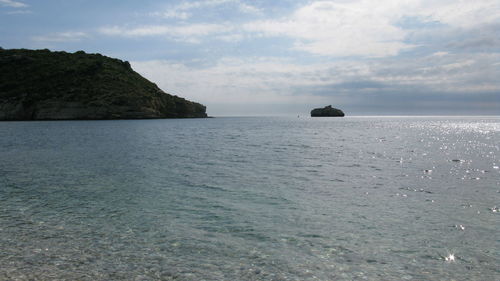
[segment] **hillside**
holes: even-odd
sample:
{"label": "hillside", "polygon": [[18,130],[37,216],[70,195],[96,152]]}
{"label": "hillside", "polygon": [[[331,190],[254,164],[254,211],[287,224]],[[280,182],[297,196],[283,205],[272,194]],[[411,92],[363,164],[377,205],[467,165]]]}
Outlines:
{"label": "hillside", "polygon": [[165,93],[154,84],[132,70],[128,62],[111,58],[98,54],[88,54],[82,51],[74,53],[19,49],[6,50],[0,49],[0,120],[50,120],[85,119],[133,119],[156,118],[194,118],[207,117],[205,106]]}

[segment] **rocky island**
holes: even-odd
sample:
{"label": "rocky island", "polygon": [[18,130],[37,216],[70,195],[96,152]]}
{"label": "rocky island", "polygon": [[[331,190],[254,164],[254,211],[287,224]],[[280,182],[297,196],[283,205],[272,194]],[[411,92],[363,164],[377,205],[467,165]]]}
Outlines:
{"label": "rocky island", "polygon": [[335,108],[334,108],[330,105],[323,108],[316,108],[311,111],[311,117],[344,117],[345,115],[343,111],[339,109]]}
{"label": "rocky island", "polygon": [[98,54],[90,54],[80,51],[74,53],[60,52],[52,52],[48,50],[35,50],[17,49],[5,50],[0,48],[0,120],[54,120],[103,119],[138,119],[161,118],[200,118],[207,117],[205,106],[165,92],[133,70],[128,62],[111,58]]}

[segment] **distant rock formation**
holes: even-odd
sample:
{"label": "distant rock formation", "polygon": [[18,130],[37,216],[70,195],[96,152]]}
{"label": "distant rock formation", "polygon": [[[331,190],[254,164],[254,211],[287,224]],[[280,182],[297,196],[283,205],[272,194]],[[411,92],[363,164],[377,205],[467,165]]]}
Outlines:
{"label": "distant rock formation", "polygon": [[81,50],[75,53],[57,52],[52,52],[48,50],[36,50],[16,49],[8,50],[0,49],[0,120],[63,120],[86,119],[136,119],[159,118],[198,118],[207,117],[205,106],[164,92],[155,85],[134,71],[128,62],[103,56],[99,54],[87,54]]}
{"label": "distant rock formation", "polygon": [[343,111],[339,109],[335,108],[334,108],[330,105],[323,108],[317,108],[312,110],[311,113],[311,117],[344,117],[345,115]]}

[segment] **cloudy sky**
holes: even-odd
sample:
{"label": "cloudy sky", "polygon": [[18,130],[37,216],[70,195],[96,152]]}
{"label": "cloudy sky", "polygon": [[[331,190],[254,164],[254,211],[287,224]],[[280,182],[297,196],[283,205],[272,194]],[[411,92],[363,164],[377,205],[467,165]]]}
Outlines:
{"label": "cloudy sky", "polygon": [[18,48],[62,50],[72,52],[79,50],[107,55],[130,61],[134,69],[166,91],[207,105],[209,115],[258,115],[307,114],[311,108],[331,104],[353,115],[462,115],[500,115],[500,0],[353,0],[317,1],[285,0],[197,0],[187,1],[133,0],[36,0],[0,0],[0,46],[4,48]]}

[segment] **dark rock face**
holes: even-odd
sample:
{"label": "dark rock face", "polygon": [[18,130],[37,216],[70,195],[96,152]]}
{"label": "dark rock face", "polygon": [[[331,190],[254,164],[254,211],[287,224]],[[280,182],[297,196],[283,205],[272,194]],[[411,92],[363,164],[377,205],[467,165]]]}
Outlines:
{"label": "dark rock face", "polygon": [[154,84],[132,70],[130,63],[96,54],[87,54],[81,50],[73,54],[64,52],[52,52],[48,50],[26,50],[22,49],[10,50],[0,49],[0,120],[63,120],[86,119],[136,119],[159,118],[200,118],[207,117],[205,106],[164,92]]}
{"label": "dark rock face", "polygon": [[331,105],[330,105],[323,108],[317,108],[312,110],[311,113],[311,117],[344,117],[345,115],[343,111],[339,109],[334,108],[333,109]]}

